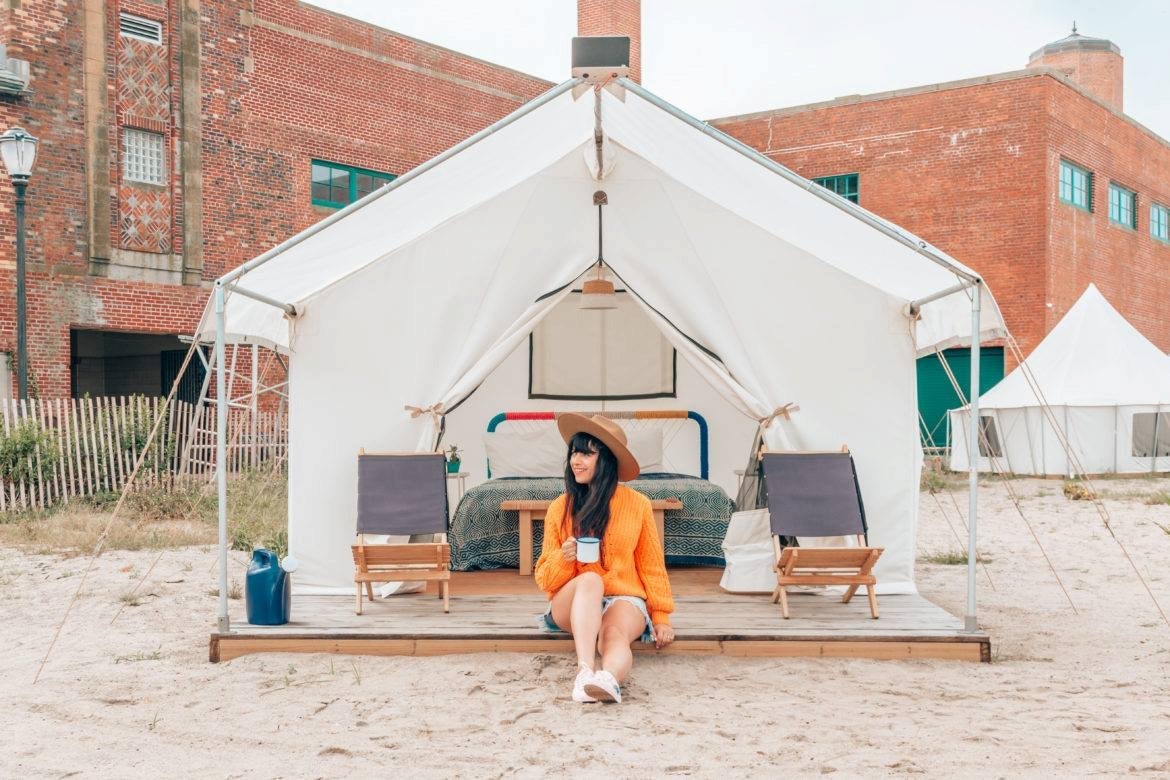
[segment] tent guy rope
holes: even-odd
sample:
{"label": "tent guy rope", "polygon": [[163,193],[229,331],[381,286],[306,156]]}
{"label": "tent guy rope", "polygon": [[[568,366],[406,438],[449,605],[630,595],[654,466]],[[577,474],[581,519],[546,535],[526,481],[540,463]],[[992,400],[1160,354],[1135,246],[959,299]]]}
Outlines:
{"label": "tent guy rope", "polygon": [[1118,546],[1126,560],[1149,596],[1164,623],[1170,628],[1170,620],[1162,606],[1122,540],[1118,537],[1112,525],[1110,515],[1099,494],[1079,460],[1067,436],[1067,432],[1058,424],[1052,411],[1036,378],[1027,363],[1015,338],[1009,333],[1006,338],[1006,343],[1019,364],[1028,383],[1035,394],[1051,425],[1056,432],[1059,440],[1065,449],[1071,465],[1075,468],[1078,478],[1088,486],[1092,502],[1110,536]]}
{"label": "tent guy rope", "polygon": [[[941,515],[955,538],[960,550],[964,548],[963,540],[957,533],[946,510],[934,491],[926,490],[935,502]],[[960,523],[965,533],[969,532],[967,524],[958,504],[953,491],[948,487],[944,485],[944,489],[951,500]],[[976,558],[992,590],[997,591],[983,558],[977,553]],[[919,419],[927,438],[928,443],[932,448],[936,448],[936,444],[930,432],[926,430],[926,422],[919,410]]]}
{"label": "tent guy rope", "polygon": [[34,676],[33,684],[37,683],[44,669],[74,606],[108,538],[111,529],[120,512],[128,493],[131,489],[153,443],[163,420],[166,416],[179,385],[197,347],[197,341],[193,341],[186,354],[168,394],[157,415],[153,426],[116,503],[110,517],[98,538],[79,583],[68,603],[65,611],[55,629],[44,656]]}
{"label": "tent guy rope", "polygon": [[[1034,528],[1024,512],[1018,495],[1012,486],[1006,474],[995,467],[995,471],[999,472],[1001,479],[1018,514],[1030,533],[1074,614],[1080,614],[1070,594]],[[966,404],[967,400],[965,395],[942,350],[936,348],[936,353],[961,403]],[[979,440],[983,447],[988,453],[988,457],[994,459],[985,431],[979,426]]]}

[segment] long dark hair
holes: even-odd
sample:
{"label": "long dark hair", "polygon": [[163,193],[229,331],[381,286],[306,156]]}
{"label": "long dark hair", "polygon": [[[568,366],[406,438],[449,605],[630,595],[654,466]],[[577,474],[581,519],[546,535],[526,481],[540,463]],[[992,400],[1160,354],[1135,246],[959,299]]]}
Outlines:
{"label": "long dark hair", "polygon": [[[564,475],[566,491],[569,497],[569,510],[571,514],[573,535],[603,538],[610,518],[610,501],[618,484],[618,470],[617,459],[611,450],[600,440],[586,433],[576,433],[569,442]],[[595,473],[590,483],[582,484],[577,482],[570,464],[573,453],[591,454],[595,452],[599,454]]]}

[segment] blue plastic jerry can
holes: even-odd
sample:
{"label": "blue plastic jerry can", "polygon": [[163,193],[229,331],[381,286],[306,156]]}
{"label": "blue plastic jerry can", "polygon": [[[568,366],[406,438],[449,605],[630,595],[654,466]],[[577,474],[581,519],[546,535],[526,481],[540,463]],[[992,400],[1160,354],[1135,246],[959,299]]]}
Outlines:
{"label": "blue plastic jerry can", "polygon": [[291,610],[291,578],[281,566],[277,554],[265,549],[255,549],[253,553],[252,561],[246,575],[245,596],[247,619],[250,624],[259,625],[281,625],[289,622]]}

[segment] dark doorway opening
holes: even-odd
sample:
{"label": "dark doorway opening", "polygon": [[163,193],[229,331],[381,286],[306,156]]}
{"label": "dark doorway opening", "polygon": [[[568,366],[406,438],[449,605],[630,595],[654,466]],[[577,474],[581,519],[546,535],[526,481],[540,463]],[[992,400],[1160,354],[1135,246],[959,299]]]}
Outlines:
{"label": "dark doorway opening", "polygon": [[[150,397],[167,395],[180,369],[189,347],[174,335],[148,334],[108,331],[73,329],[71,333],[71,380],[73,397],[142,395]],[[176,399],[193,403],[197,401],[206,370],[196,355],[192,360],[180,381]]]}

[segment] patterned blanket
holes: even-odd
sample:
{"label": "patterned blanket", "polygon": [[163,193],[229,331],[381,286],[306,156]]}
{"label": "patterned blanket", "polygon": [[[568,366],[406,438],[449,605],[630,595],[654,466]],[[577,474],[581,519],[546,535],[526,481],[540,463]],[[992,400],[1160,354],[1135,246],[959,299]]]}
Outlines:
{"label": "patterned blanket", "polygon": [[[552,500],[564,492],[564,481],[558,478],[504,478],[490,480],[468,490],[458,505],[449,530],[452,569],[462,571],[481,569],[518,568],[519,560],[518,513],[500,511],[501,502],[514,499]],[[666,560],[669,565],[698,566],[724,566],[721,547],[734,503],[721,488],[705,480],[677,474],[647,474],[627,484],[652,499],[679,498],[684,508],[665,512]],[[534,532],[534,556],[539,557],[543,536],[543,523],[536,522]]]}

